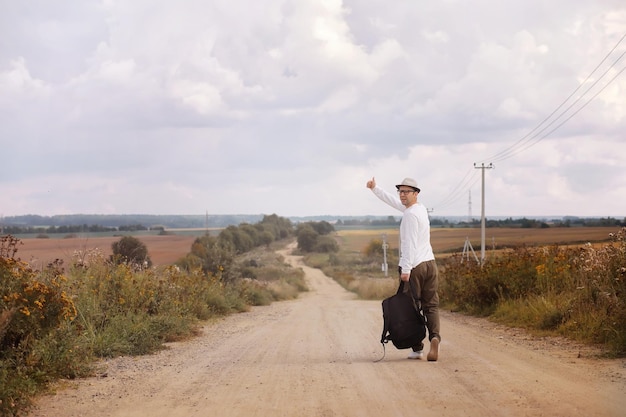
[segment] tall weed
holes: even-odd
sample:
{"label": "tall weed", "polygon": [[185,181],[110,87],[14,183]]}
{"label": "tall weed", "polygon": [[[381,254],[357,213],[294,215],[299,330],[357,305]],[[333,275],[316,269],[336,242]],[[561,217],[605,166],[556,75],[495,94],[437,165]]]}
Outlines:
{"label": "tall weed", "polygon": [[278,299],[293,298],[306,287],[302,270],[266,264],[251,272],[265,280],[236,280],[226,283],[218,277],[204,272],[201,267],[184,269],[174,266],[159,268],[142,268],[125,263],[112,263],[97,249],[76,252],[72,263],[66,270],[60,261],[55,261],[41,271],[36,271],[14,257],[19,241],[9,236],[0,237],[0,416],[15,416],[28,408],[31,398],[46,387],[48,383],[60,378],[77,378],[91,374],[93,358],[150,353],[163,348],[165,342],[180,340],[195,334],[200,322],[213,317],[247,310],[252,305],[264,305]]}
{"label": "tall weed", "polygon": [[615,355],[626,356],[626,227],[610,235],[612,242],[598,247],[588,244],[581,247],[521,247],[501,253],[486,261],[482,266],[472,262],[468,262],[458,255],[449,257],[442,265],[441,297],[449,307],[473,314],[491,315],[501,321],[539,331],[551,330],[574,339],[603,344]]}
{"label": "tall weed", "polygon": [[18,240],[3,236],[0,241],[0,257],[0,415],[16,415],[29,404],[29,398],[40,390],[49,380],[60,377],[74,377],[83,374],[84,370],[81,364],[83,353],[81,349],[77,349],[78,355],[66,355],[67,350],[73,348],[73,333],[65,327],[76,317],[76,310],[71,296],[67,292],[67,278],[62,274],[59,262],[53,262],[41,273],[35,272],[25,263],[13,258]]}

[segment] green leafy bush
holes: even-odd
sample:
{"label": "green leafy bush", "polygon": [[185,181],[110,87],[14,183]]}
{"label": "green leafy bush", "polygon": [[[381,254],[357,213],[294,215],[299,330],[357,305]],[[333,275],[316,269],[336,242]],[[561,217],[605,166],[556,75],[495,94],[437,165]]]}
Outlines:
{"label": "green leafy bush", "polygon": [[298,249],[305,252],[333,253],[339,251],[339,246],[335,238],[328,236],[335,228],[328,222],[323,221],[321,222],[309,222],[299,225],[296,232],[298,245]]}
{"label": "green leafy bush", "polygon": [[119,263],[124,263],[132,265],[136,268],[152,267],[152,263],[146,245],[137,238],[132,236],[124,236],[119,241],[113,242],[111,246],[113,254],[111,256],[112,261]]}

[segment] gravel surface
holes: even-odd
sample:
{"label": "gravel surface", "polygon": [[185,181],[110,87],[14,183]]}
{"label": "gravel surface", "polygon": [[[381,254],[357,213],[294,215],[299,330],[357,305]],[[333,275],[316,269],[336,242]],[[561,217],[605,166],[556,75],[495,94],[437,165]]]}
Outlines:
{"label": "gravel surface", "polygon": [[383,354],[379,341],[382,328],[381,302],[358,300],[321,272],[303,265],[300,259],[284,251],[287,261],[304,269],[310,290],[296,300],[280,302],[208,323],[199,337],[185,342],[170,344],[166,350],[145,357],[122,357],[104,361],[97,376],[79,381],[61,381],[54,394],[40,397],[30,417],[124,416],[169,417],[213,416],[296,416],[300,417],[339,416],[514,416],[626,416],[626,360],[599,359],[598,351],[556,338],[534,338],[517,329],[511,329],[480,319],[447,312],[442,314],[442,334],[439,361],[406,360],[407,350],[397,350],[389,343],[384,360],[375,363]]}

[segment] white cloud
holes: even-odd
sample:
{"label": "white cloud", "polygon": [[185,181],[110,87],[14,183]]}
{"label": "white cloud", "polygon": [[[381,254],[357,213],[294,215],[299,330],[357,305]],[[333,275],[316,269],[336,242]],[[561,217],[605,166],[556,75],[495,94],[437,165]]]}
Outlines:
{"label": "white cloud", "polygon": [[[585,86],[589,85],[606,71],[607,75],[559,120],[555,116],[568,108],[569,101],[548,122],[541,124],[593,70],[626,32],[626,8],[619,0],[581,1],[446,2],[418,3],[406,0],[392,4],[357,0],[243,2],[238,0],[168,2],[108,0],[100,3],[70,1],[64,6],[29,8],[18,2],[7,5],[0,19],[0,39],[12,39],[0,48],[0,147],[7,158],[0,168],[0,194],[13,196],[0,204],[3,215],[30,213],[48,214],[77,212],[214,213],[341,214],[390,214],[363,186],[371,174],[388,187],[409,174],[424,184],[421,199],[438,214],[467,214],[468,192],[479,202],[479,172],[472,163],[493,161],[497,167],[487,174],[488,215],[574,214],[624,216],[623,194],[626,180],[620,170],[626,163],[623,134],[626,128],[626,72],[619,74],[626,64],[624,40]],[[582,87],[572,99],[586,92]],[[597,98],[581,108],[597,92]]]}
{"label": "white cloud", "polygon": [[184,104],[190,107],[199,113],[204,114],[208,114],[220,110],[223,106],[223,104],[220,93],[215,86],[205,82],[193,82],[186,80],[176,80],[172,82],[170,89],[172,96],[179,100]]}
{"label": "white cloud", "polygon": [[449,38],[448,34],[440,30],[434,31],[426,30],[422,32],[422,33],[425,39],[426,39],[431,42],[436,43],[444,44],[448,42]]}
{"label": "white cloud", "polygon": [[357,90],[354,86],[349,86],[341,90],[336,91],[329,97],[319,106],[319,110],[323,112],[338,112],[342,110],[346,110],[352,108],[357,102],[359,98],[359,94]]}
{"label": "white cloud", "polygon": [[24,98],[43,97],[50,93],[50,88],[40,79],[33,78],[27,66],[24,58],[20,56],[8,63],[8,69],[4,71],[0,70],[0,94],[6,98],[12,96],[15,98]]}
{"label": "white cloud", "polygon": [[125,84],[132,80],[136,66],[134,60],[125,60],[116,62],[108,61],[103,63],[99,69],[99,77],[110,82],[115,83]]}

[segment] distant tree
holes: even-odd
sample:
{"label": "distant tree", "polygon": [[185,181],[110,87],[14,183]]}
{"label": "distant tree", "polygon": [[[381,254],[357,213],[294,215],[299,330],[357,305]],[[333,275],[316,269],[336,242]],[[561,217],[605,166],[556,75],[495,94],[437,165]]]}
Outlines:
{"label": "distant tree", "polygon": [[308,252],[332,253],[338,251],[339,247],[336,241],[332,236],[328,236],[331,229],[334,230],[334,227],[327,222],[309,222],[298,225],[297,230],[297,237],[298,247],[301,251]]}
{"label": "distant tree", "polygon": [[333,225],[326,221],[322,221],[318,222],[309,222],[308,224],[320,235],[326,235],[334,231],[335,231],[335,229]]}
{"label": "distant tree", "polygon": [[251,244],[251,246],[244,249],[244,251],[248,251],[255,247],[260,245],[259,237],[260,231],[258,227],[247,223],[242,223],[244,224],[239,225],[239,230],[243,233],[247,234],[249,237],[249,241]]}
{"label": "distant tree", "polygon": [[314,247],[314,252],[327,253],[334,253],[339,251],[339,246],[336,240],[331,236],[320,236],[317,241]]}
{"label": "distant tree", "polygon": [[319,237],[319,235],[308,223],[298,228],[297,236],[298,248],[305,252],[310,252],[314,251],[316,245]]}
{"label": "distant tree", "polygon": [[111,260],[116,263],[126,263],[141,266],[152,266],[152,262],[148,254],[148,251],[146,245],[138,239],[132,236],[124,236],[119,241],[113,242],[111,246],[113,254],[111,256]]}
{"label": "distant tree", "polygon": [[255,247],[255,243],[250,234],[245,231],[250,229],[246,229],[236,226],[229,226],[220,232],[218,239],[222,242],[222,246],[227,246],[229,245],[239,254],[245,253]]}
{"label": "distant tree", "polygon": [[142,231],[147,230],[149,229],[145,226],[141,224],[130,224],[128,225],[123,225],[119,226],[119,230],[122,231],[131,231],[129,232],[138,231]]}
{"label": "distant tree", "polygon": [[259,224],[263,226],[264,230],[270,231],[274,236],[274,240],[282,239],[286,238],[292,235],[294,230],[292,222],[289,219],[277,216],[275,213],[271,215],[265,215],[261,222]]}
{"label": "distant tree", "polygon": [[264,231],[260,233],[259,238],[259,243],[269,248],[270,244],[275,240],[275,236],[270,232],[268,231]]}

